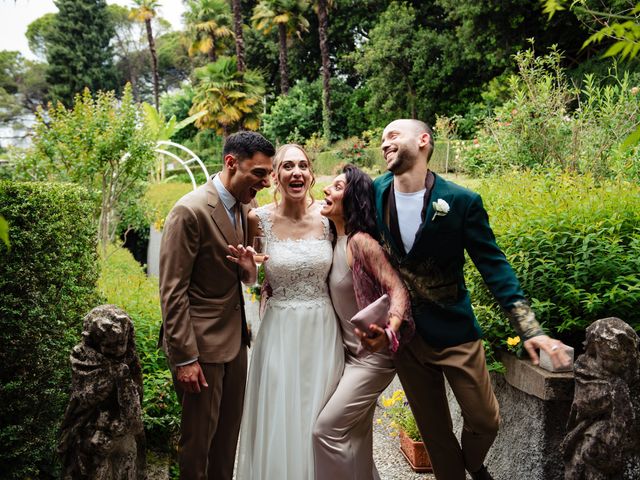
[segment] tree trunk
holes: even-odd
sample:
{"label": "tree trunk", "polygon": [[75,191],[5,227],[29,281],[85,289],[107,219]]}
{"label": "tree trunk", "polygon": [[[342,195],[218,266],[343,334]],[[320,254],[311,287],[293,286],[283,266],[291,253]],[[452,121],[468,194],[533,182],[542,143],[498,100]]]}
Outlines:
{"label": "tree trunk", "polygon": [[281,81],[281,94],[287,95],[288,93],[289,86],[287,58],[287,44],[286,25],[282,23],[278,24],[279,38],[279,58]]}
{"label": "tree trunk", "polygon": [[211,48],[208,53],[209,58],[212,63],[216,62],[217,60],[217,56],[215,51],[216,47],[216,38],[215,36],[212,32],[210,36],[211,38],[212,44]]}
{"label": "tree trunk", "polygon": [[321,55],[323,79],[323,130],[325,139],[330,142],[331,130],[331,113],[330,90],[330,61],[328,45],[328,23],[327,0],[319,0],[317,3],[317,13],[319,24],[319,38]]}
{"label": "tree trunk", "polygon": [[232,7],[234,19],[234,26],[236,50],[237,64],[237,70],[241,73],[245,71],[245,57],[243,33],[243,27],[241,5],[241,0],[232,0]]}
{"label": "tree trunk", "polygon": [[147,35],[152,61],[153,86],[154,92],[154,98],[155,106],[156,110],[159,110],[159,84],[158,65],[157,54],[155,46],[155,42],[153,36],[152,28],[150,19],[145,20],[145,24]]}

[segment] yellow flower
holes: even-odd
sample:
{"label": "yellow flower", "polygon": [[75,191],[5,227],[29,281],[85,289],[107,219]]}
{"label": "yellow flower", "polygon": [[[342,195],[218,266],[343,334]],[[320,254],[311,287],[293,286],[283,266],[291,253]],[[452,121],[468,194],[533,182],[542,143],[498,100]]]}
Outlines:
{"label": "yellow flower", "polygon": [[517,337],[509,337],[507,340],[507,345],[510,346],[515,346],[519,344],[520,342],[521,341],[519,336],[515,336]]}
{"label": "yellow flower", "polygon": [[156,231],[162,231],[165,222],[165,218],[159,218],[161,219],[157,219],[154,223],[154,227]]}
{"label": "yellow flower", "polygon": [[255,293],[253,293],[251,298],[251,302],[254,303],[255,303],[257,298]]}
{"label": "yellow flower", "polygon": [[382,424],[382,421],[379,417],[376,422],[377,422],[378,425]]}

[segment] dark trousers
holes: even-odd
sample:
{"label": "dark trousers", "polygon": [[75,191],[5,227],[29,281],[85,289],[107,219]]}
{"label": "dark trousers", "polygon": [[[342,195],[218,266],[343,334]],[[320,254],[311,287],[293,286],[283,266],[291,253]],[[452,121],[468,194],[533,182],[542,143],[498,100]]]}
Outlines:
{"label": "dark trousers", "polygon": [[[397,372],[431,459],[437,480],[465,480],[465,468],[471,472],[479,470],[497,434],[499,423],[499,409],[489,378],[483,346],[480,340],[442,349],[432,348],[418,335],[399,353],[395,360]],[[460,445],[454,434],[445,389],[445,376],[461,408],[464,424]]]}
{"label": "dark trousers", "polygon": [[200,364],[209,387],[202,388],[200,393],[184,393],[174,376],[174,384],[182,409],[179,449],[180,478],[188,480],[232,480],[238,438],[242,413],[247,372],[247,347],[242,345],[238,354],[232,361],[222,364]]}

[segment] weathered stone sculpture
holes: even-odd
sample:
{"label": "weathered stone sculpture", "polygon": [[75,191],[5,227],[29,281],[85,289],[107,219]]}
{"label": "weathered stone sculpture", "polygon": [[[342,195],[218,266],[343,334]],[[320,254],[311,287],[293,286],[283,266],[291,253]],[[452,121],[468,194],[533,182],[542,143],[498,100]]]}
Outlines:
{"label": "weathered stone sculpture", "polygon": [[72,374],[72,390],[69,403],[61,427],[61,437],[58,449],[63,461],[63,478],[101,480],[105,479],[132,480],[144,478],[145,454],[141,406],[142,396],[142,373],[135,346],[133,323],[126,313],[113,305],[103,305],[93,309],[84,319],[82,341],[73,348],[71,356]]}
{"label": "weathered stone sculpture", "polygon": [[607,480],[636,478],[640,448],[640,355],[638,351],[639,337],[628,324],[617,318],[605,318],[592,323],[586,330],[585,353],[575,362],[575,393],[568,424],[568,432],[562,444],[565,462],[565,480]]}

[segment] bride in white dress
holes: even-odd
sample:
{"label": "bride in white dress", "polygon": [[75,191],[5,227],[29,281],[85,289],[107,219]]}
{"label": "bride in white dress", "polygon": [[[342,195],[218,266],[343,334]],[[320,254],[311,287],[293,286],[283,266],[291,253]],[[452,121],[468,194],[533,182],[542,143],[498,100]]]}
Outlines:
{"label": "bride in white dress", "polygon": [[310,200],[308,193],[314,181],[310,163],[304,151],[298,145],[284,145],[274,156],[275,183],[282,200],[254,210],[249,214],[249,239],[259,231],[266,237],[268,260],[264,263],[266,278],[271,290],[251,355],[240,438],[237,478],[241,480],[312,480],[314,476],[314,462],[312,442],[312,429],[317,416],[335,389],[343,370],[344,355],[339,327],[330,299],[326,280],[332,264],[331,236],[327,219],[320,215],[320,206]]}

